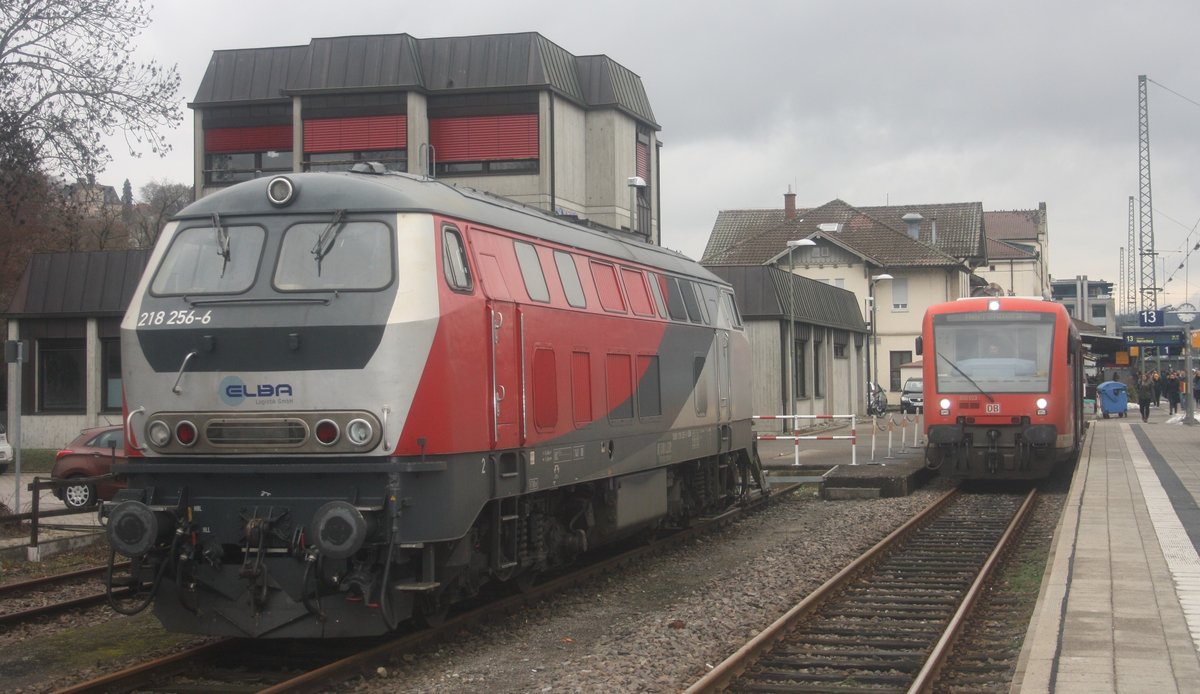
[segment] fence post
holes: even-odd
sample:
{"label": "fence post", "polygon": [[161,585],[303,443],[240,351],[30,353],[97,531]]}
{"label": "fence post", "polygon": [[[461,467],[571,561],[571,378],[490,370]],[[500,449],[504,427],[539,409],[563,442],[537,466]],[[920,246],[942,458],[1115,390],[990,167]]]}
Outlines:
{"label": "fence post", "polygon": [[887,425],[888,437],[887,456],[886,454],[885,459],[893,459],[892,450],[892,446],[894,426],[894,418],[889,416]]}
{"label": "fence post", "polygon": [[872,414],[871,421],[871,435],[870,462],[875,462],[876,438],[878,429],[877,422],[877,416]]}
{"label": "fence post", "polygon": [[856,418],[853,412],[850,416],[851,427],[852,465],[853,466],[857,465],[856,454],[857,439],[856,430]]}
{"label": "fence post", "polygon": [[40,493],[40,478],[35,476],[33,480],[32,489],[31,518],[31,528],[30,547],[37,548],[39,539],[38,537]]}

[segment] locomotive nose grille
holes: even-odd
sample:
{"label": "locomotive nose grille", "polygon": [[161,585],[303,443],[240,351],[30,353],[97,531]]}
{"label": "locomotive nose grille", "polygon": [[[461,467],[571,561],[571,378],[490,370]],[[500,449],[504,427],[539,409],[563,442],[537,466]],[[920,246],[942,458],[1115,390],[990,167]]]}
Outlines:
{"label": "locomotive nose grille", "polygon": [[304,444],[308,436],[308,427],[302,420],[290,418],[213,420],[206,425],[205,434],[207,439],[213,446],[298,446]]}

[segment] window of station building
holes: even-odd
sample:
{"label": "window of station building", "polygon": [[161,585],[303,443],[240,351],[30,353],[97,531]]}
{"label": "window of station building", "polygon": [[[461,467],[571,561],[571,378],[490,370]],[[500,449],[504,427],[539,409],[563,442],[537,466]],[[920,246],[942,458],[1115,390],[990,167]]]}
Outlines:
{"label": "window of station building", "polygon": [[609,264],[590,261],[591,270],[601,304],[605,311],[620,313],[626,313],[625,304],[618,281],[615,268]]}
{"label": "window of station building", "polygon": [[442,175],[537,174],[539,165],[538,113],[519,114],[452,117],[431,117],[429,121],[429,135],[436,160],[436,174]]}
{"label": "window of station building", "polygon": [[638,404],[639,416],[644,418],[658,416],[662,414],[659,360],[658,355],[638,355],[638,371],[640,375],[638,389]]}
{"label": "window of station building", "polygon": [[360,162],[379,162],[390,171],[407,171],[407,119],[403,114],[383,115],[336,118],[305,118],[304,123],[304,134],[305,170],[313,171],[345,170]]}
{"label": "window of station building", "polygon": [[1091,307],[1091,316],[1094,318],[1106,318],[1106,305],[1102,304],[1093,304]]}
{"label": "window of station building", "polygon": [[583,351],[574,351],[572,355],[572,396],[574,420],[576,424],[587,424],[593,420],[592,405],[592,380],[590,362],[590,353]]}
{"label": "window of station building", "polygon": [[107,338],[100,341],[101,353],[102,409],[106,411],[122,411],[122,381],[120,343],[119,338]]}
{"label": "window of station building", "polygon": [[890,283],[891,285],[892,307],[893,311],[908,311],[908,278],[898,278],[893,279]]}
{"label": "window of station building", "polygon": [[84,411],[86,402],[86,346],[84,338],[39,338],[37,342],[37,410],[41,412],[69,412]]}
{"label": "window of station building", "polygon": [[813,347],[813,384],[814,396],[819,398],[824,396],[824,374],[825,370],[824,357],[824,339],[817,339],[816,332],[814,328]]}
{"label": "window of station building", "polygon": [[553,430],[557,425],[558,408],[557,393],[557,378],[555,354],[553,350],[548,348],[535,348],[533,358],[533,417],[535,426],[540,430]]}
{"label": "window of station building", "polygon": [[623,280],[631,311],[636,315],[643,316],[655,316],[654,309],[644,275],[641,271],[622,267],[621,276]]}
{"label": "window of station building", "polygon": [[568,253],[560,251],[554,251],[553,255],[563,289],[569,305],[578,308],[586,308],[586,300],[573,256]]}
{"label": "window of station building", "polygon": [[633,400],[632,361],[629,354],[613,354],[609,353],[606,360],[606,392],[609,416],[610,420],[633,419]]}
{"label": "window of station building", "polygon": [[912,351],[892,351],[889,353],[890,379],[890,391],[901,391],[901,366],[912,361],[913,356]]}
{"label": "window of station building", "polygon": [[205,128],[204,133],[204,185],[227,185],[253,179],[261,175],[293,171],[292,128],[289,124],[239,127]]}
{"label": "window of station building", "polygon": [[803,399],[808,397],[807,387],[808,383],[807,374],[807,340],[794,340],[792,353],[793,357],[793,391],[797,399]]}
{"label": "window of station building", "polygon": [[514,241],[514,246],[526,289],[531,300],[548,303],[550,299],[546,282],[536,248],[529,243]]}
{"label": "window of station building", "polygon": [[457,291],[470,292],[474,286],[462,238],[458,230],[452,226],[444,226],[442,236],[443,268],[445,278],[452,289]]}

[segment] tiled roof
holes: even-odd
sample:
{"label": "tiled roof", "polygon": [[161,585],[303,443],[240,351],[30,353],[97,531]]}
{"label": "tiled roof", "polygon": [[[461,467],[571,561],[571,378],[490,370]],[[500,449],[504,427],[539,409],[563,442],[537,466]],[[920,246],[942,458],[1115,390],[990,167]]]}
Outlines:
{"label": "tiled roof", "polygon": [[289,101],[289,94],[417,90],[428,94],[527,89],[549,89],[585,107],[615,107],[658,129],[640,76],[605,56],[574,56],[537,32],[422,39],[403,34],[313,38],[308,45],[215,51],[192,105],[206,107],[221,105]]}
{"label": "tiled roof", "polygon": [[[960,260],[924,242],[912,239],[904,232],[882,222],[862,209],[855,208],[840,200],[835,200],[816,208],[798,211],[794,219],[787,220],[783,210],[729,210],[720,212],[702,259],[702,264],[741,265],[761,265],[772,261],[784,251],[788,240],[804,238],[823,239],[848,251],[879,267],[948,266],[961,265]],[[838,223],[839,232],[820,231],[820,224]],[[894,210],[900,208],[869,208],[880,210]],[[942,234],[940,221],[938,233]]]}
{"label": "tiled roof", "polygon": [[1038,233],[1038,210],[1016,210],[1012,211],[990,211],[984,213],[984,222],[988,239],[1002,240],[1025,239],[1037,239]]}
{"label": "tiled roof", "polygon": [[906,223],[901,219],[904,215],[915,212],[924,217],[919,226],[919,239],[949,255],[959,258],[973,260],[980,264],[985,259],[984,228],[984,214],[981,202],[966,203],[922,204],[857,208],[894,229],[906,234]]}
{"label": "tiled roof", "polygon": [[988,257],[989,261],[1001,260],[1012,260],[1035,259],[1039,256],[1035,251],[1030,249],[1022,244],[1007,242],[995,239],[990,236],[990,228],[987,242],[988,246]]}

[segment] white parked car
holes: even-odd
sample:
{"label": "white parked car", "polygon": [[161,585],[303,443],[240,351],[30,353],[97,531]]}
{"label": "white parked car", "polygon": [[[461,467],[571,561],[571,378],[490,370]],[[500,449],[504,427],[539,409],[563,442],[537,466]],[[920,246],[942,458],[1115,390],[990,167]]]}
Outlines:
{"label": "white parked car", "polygon": [[6,472],[13,459],[13,450],[7,439],[6,431],[4,427],[0,425],[0,473]]}

